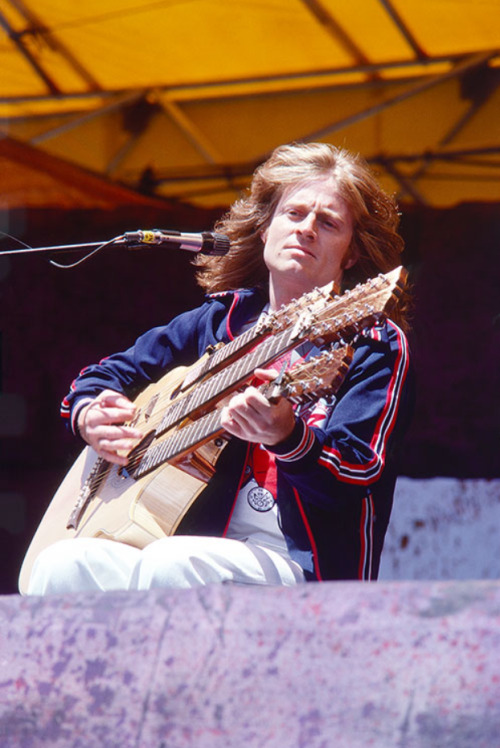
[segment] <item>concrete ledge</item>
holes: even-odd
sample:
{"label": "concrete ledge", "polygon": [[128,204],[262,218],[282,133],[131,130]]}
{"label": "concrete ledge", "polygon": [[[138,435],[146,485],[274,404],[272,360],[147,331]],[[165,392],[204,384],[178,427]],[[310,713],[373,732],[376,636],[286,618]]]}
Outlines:
{"label": "concrete ledge", "polygon": [[272,588],[212,587],[196,590],[93,594],[46,598],[0,597],[0,745],[4,748],[59,747],[82,748],[206,748],[216,746],[282,748],[450,747],[497,748],[500,743],[500,582],[368,583],[311,584],[292,589]]}

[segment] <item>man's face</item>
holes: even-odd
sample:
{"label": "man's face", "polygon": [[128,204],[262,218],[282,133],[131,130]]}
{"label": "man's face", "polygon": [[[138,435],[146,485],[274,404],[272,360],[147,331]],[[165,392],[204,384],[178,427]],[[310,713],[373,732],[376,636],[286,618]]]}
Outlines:
{"label": "man's face", "polygon": [[282,303],[317,286],[322,286],[333,280],[340,283],[344,268],[354,264],[355,257],[344,264],[344,260],[351,241],[353,230],[353,219],[347,203],[340,197],[336,183],[331,177],[323,177],[302,182],[286,189],[276,208],[270,223],[262,237],[264,241],[264,260],[269,271],[271,302],[275,296],[277,303]]}

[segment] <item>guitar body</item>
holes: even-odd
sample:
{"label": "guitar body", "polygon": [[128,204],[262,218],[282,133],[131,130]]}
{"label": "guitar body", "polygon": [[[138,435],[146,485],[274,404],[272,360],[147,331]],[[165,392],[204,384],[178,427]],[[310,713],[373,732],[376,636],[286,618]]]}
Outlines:
{"label": "guitar body", "polygon": [[[206,481],[169,463],[138,481],[119,473],[117,466],[111,466],[101,489],[85,509],[77,529],[67,528],[66,523],[75,501],[96,462],[101,458],[88,446],[82,452],[67,474],[44,515],[24,559],[20,575],[19,586],[21,593],[26,593],[33,564],[36,557],[43,549],[62,539],[78,537],[100,537],[126,543],[141,548],[157,539],[173,534],[189,508],[206,486]],[[226,441],[221,447],[213,448],[206,445],[200,448],[200,452],[207,451],[205,459],[212,460],[218,456]]]}
{"label": "guitar body", "polygon": [[167,373],[156,382],[149,385],[133,400],[136,407],[136,415],[131,424],[145,435],[149,432],[158,428],[167,408],[171,407],[189,393],[189,389],[184,390],[184,384],[187,379],[194,379],[196,373],[208,358],[207,353],[190,367],[178,367]]}
{"label": "guitar body", "polygon": [[[205,487],[214,472],[217,459],[227,443],[227,439],[217,438],[198,447],[176,464],[165,464],[137,481],[117,466],[109,463],[98,456],[92,448],[86,446],[70,469],[48,507],[26,553],[20,573],[19,588],[21,593],[26,593],[34,560],[43,549],[60,540],[77,537],[99,537],[126,543],[141,548],[157,539],[173,534],[189,508]],[[144,434],[158,426],[166,404],[171,400],[171,393],[177,391],[190,368],[179,367],[145,389],[135,401],[137,408],[136,425]],[[67,527],[68,521],[78,499],[92,481],[96,468],[99,473],[99,486],[79,517],[76,529]]]}

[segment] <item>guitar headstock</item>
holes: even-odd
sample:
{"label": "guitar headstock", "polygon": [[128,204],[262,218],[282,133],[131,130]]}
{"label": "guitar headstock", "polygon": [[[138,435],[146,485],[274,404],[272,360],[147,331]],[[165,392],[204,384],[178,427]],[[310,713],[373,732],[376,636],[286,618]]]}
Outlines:
{"label": "guitar headstock", "polygon": [[337,345],[329,348],[320,354],[304,362],[298,364],[278,376],[275,380],[264,386],[263,391],[267,398],[272,402],[284,397],[294,403],[301,404],[311,400],[335,394],[340,387],[346,375],[354,354],[354,349],[348,345]]}
{"label": "guitar headstock", "polygon": [[310,314],[320,310],[340,293],[340,287],[333,281],[324,286],[315,288],[311,291],[304,294],[299,298],[292,299],[289,303],[272,312],[261,316],[256,326],[256,330],[260,333],[267,332],[279,332],[295,324],[305,313]]}
{"label": "guitar headstock", "polygon": [[400,266],[385,274],[381,274],[325,302],[323,306],[319,305],[303,314],[296,323],[298,337],[306,334],[309,339],[321,345],[328,342],[352,337],[364,327],[388,316],[396,304],[404,289],[408,274],[404,267]]}

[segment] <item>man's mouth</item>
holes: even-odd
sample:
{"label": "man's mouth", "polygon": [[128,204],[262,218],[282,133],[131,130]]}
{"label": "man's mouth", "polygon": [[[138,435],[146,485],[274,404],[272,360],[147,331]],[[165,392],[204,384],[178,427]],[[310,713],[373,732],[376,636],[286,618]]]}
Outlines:
{"label": "man's mouth", "polygon": [[314,258],[315,256],[314,254],[309,248],[299,244],[292,244],[294,245],[289,245],[285,248],[287,249],[298,250]]}

